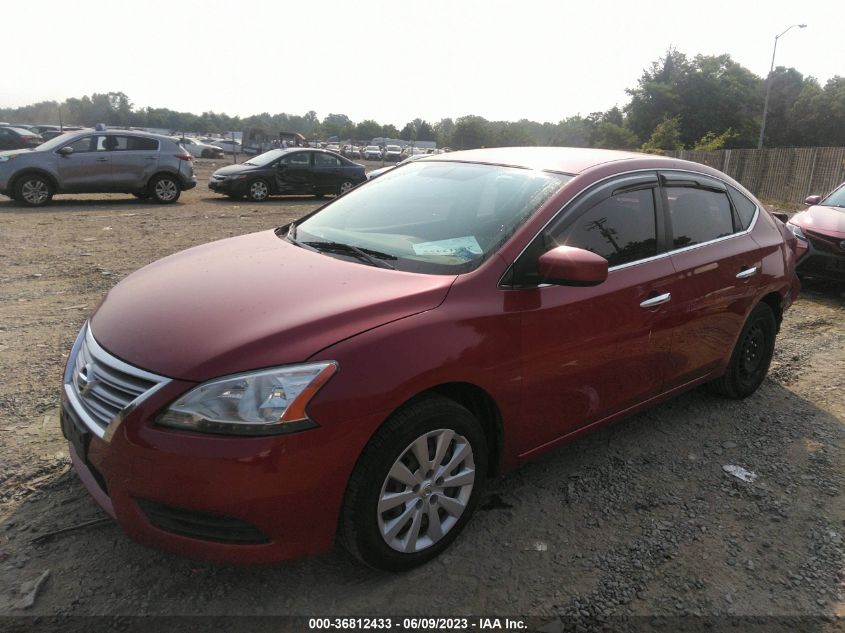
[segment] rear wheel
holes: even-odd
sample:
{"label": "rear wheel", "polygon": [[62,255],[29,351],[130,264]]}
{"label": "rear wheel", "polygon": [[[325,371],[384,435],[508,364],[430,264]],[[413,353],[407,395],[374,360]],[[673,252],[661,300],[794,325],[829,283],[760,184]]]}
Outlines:
{"label": "rear wheel", "polygon": [[181,193],[179,183],[176,178],[170,175],[165,174],[154,177],[151,181],[148,188],[150,197],[157,202],[161,204],[168,204],[177,201]]}
{"label": "rear wheel", "polygon": [[270,189],[268,183],[260,178],[251,182],[248,187],[247,193],[247,197],[254,202],[261,202],[267,199],[270,194]]}
{"label": "rear wheel", "polygon": [[27,206],[35,207],[44,206],[52,199],[54,192],[52,184],[47,178],[37,174],[29,174],[19,178],[15,186],[14,198],[19,202]]}
{"label": "rear wheel", "polygon": [[341,531],[344,544],[359,559],[370,566],[393,571],[409,570],[430,560],[447,548],[463,528],[477,505],[487,472],[487,445],[484,433],[475,417],[464,407],[444,397],[431,395],[414,400],[394,414],[378,431],[364,450],[350,479],[344,503]]}
{"label": "rear wheel", "polygon": [[728,397],[739,399],[747,397],[756,391],[765,378],[773,355],[777,326],[773,310],[765,303],[760,303],[754,308],[744,325],[734,349],[726,374],[710,383],[712,390]]}

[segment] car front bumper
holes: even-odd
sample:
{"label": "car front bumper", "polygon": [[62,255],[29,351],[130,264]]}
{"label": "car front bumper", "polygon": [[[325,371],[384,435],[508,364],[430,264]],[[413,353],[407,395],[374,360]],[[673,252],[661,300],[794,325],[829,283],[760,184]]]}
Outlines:
{"label": "car front bumper", "polygon": [[845,281],[845,249],[838,253],[831,250],[833,247],[826,245],[820,246],[817,240],[811,238],[809,242],[805,241],[806,251],[796,264],[796,272],[803,276],[822,278],[839,281]]}
{"label": "car front bumper", "polygon": [[[360,453],[386,412],[374,412],[361,419],[347,419],[338,411],[338,422],[291,434],[259,437],[224,436],[175,430],[154,424],[157,413],[196,385],[190,382],[166,379],[134,401],[104,427],[92,422],[79,398],[86,390],[76,391],[67,377],[62,393],[61,423],[76,472],[93,498],[135,540],[145,545],[201,559],[236,564],[266,564],[328,551],[333,543],[346,485]],[[77,353],[71,354],[70,363],[75,363]]]}

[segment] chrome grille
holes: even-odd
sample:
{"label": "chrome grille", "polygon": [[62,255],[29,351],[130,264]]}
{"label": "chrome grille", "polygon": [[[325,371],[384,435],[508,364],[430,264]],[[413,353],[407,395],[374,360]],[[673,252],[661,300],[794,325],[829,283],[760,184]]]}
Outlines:
{"label": "chrome grille", "polygon": [[73,369],[69,374],[65,387],[74,409],[92,431],[102,438],[107,427],[140,399],[165,383],[167,379],[134,367],[109,354],[97,343],[87,324],[83,329],[84,333],[75,358],[71,359]]}

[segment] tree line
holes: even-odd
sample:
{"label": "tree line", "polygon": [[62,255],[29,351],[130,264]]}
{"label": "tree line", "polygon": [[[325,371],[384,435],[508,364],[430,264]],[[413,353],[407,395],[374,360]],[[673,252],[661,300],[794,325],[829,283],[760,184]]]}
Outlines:
{"label": "tree line", "polygon": [[[113,126],[163,128],[178,132],[219,134],[226,131],[258,128],[268,131],[299,132],[309,139],[353,139],[365,141],[378,137],[400,138],[409,141],[436,141],[439,146],[460,149],[501,146],[548,145],[644,150],[654,152],[679,149],[755,148],[761,120],[766,81],[725,55],[712,56],[698,55],[692,58],[672,48],[665,55],[644,70],[635,87],[626,90],[630,100],[622,107],[615,106],[606,111],[567,117],[556,123],[529,121],[490,121],[475,114],[431,123],[418,118],[401,128],[369,119],[354,123],[347,115],[331,113],[320,119],[314,110],[301,115],[263,113],[243,118],[209,111],[199,115],[165,108],[135,107],[125,93],[113,92],[67,99],[63,102],[47,101],[18,108],[0,108],[0,121],[58,124],[60,111],[63,124],[92,126],[100,122]],[[805,77],[794,68],[777,67],[772,74],[765,146],[845,146],[845,77],[835,76],[822,85],[812,76]]]}

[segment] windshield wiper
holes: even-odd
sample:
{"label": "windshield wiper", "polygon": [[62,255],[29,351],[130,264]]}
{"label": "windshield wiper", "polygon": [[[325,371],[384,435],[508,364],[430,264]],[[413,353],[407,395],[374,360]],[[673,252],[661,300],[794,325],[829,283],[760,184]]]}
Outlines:
{"label": "windshield wiper", "polygon": [[398,257],[369,249],[363,249],[353,245],[338,242],[328,241],[311,241],[302,243],[304,245],[320,251],[342,253],[350,253],[358,256],[361,260],[365,261],[374,266],[395,270],[395,267],[383,260],[388,259],[396,260]]}
{"label": "windshield wiper", "polygon": [[294,237],[296,230],[296,223],[291,223],[285,238],[288,241],[299,247],[312,251],[319,252],[319,250],[308,244],[302,242],[298,240]]}

